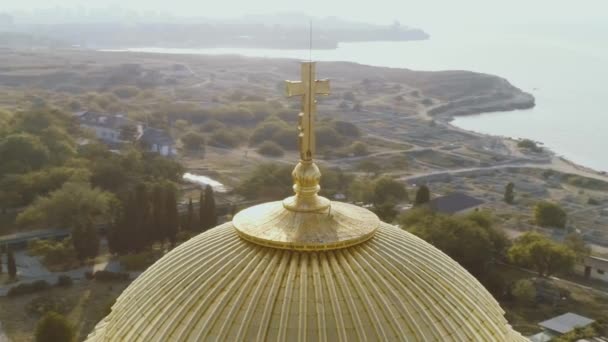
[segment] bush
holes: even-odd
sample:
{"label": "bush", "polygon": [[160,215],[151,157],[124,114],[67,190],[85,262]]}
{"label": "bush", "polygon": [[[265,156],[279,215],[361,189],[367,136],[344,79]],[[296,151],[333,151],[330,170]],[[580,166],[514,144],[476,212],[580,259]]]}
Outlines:
{"label": "bush", "polygon": [[344,136],[353,138],[357,138],[361,136],[361,133],[358,127],[354,124],[349,122],[343,121],[335,121],[332,126],[339,134]]}
{"label": "bush", "polygon": [[37,323],[35,335],[36,337],[36,342],[70,342],[74,340],[75,333],[73,327],[64,316],[55,312],[49,312]]}
{"label": "bush", "polygon": [[265,141],[261,144],[260,145],[257,150],[259,154],[267,156],[276,157],[280,157],[284,155],[284,152],[282,148],[276,143],[272,141]]}
{"label": "bush", "polygon": [[129,280],[130,276],[128,273],[120,272],[116,272],[101,270],[103,271],[97,271],[93,274],[93,278],[97,281],[124,281]]}
{"label": "bush", "polygon": [[250,144],[257,144],[262,142],[268,139],[274,135],[278,132],[290,128],[287,123],[279,119],[271,118],[257,125],[252,134],[250,138]]}
{"label": "bush", "polygon": [[366,144],[362,142],[358,141],[351,145],[351,149],[352,153],[356,156],[364,156],[370,153],[369,152],[369,151]]}
{"label": "bush", "polygon": [[534,209],[534,213],[535,223],[540,226],[545,227],[550,227],[565,228],[567,219],[567,215],[563,208],[556,204],[549,202],[544,201],[537,203]]}
{"label": "bush", "polygon": [[181,137],[181,140],[185,148],[192,151],[201,150],[203,147],[205,143],[205,139],[204,139],[203,135],[193,132],[188,132]]}
{"label": "bush", "polygon": [[519,141],[517,145],[519,148],[526,149],[530,150],[534,152],[538,152],[542,151],[542,149],[538,147],[538,145],[533,141],[529,139],[524,139],[520,141]]}
{"label": "bush", "polygon": [[72,278],[70,276],[66,275],[60,275],[58,277],[56,285],[62,287],[67,287],[72,286],[73,282]]}
{"label": "bush", "polygon": [[204,132],[212,132],[225,128],[226,126],[225,124],[217,120],[208,120],[200,129]]}
{"label": "bush", "polygon": [[529,280],[525,279],[521,279],[516,282],[513,287],[511,291],[516,300],[522,304],[529,304],[533,303],[536,297],[536,289],[533,283]]}
{"label": "bush", "polygon": [[112,90],[112,93],[122,99],[131,98],[136,96],[139,95],[140,91],[137,87],[131,86],[120,86],[122,87],[117,87]]}
{"label": "bush", "polygon": [[158,253],[154,251],[146,251],[141,253],[124,255],[120,257],[120,263],[122,267],[126,270],[132,271],[135,270],[144,270],[155,262],[159,257]]}
{"label": "bush", "polygon": [[23,295],[30,294],[46,290],[50,288],[51,286],[49,283],[43,280],[39,280],[31,283],[23,283],[13,287],[9,289],[8,294],[9,297],[13,297]]}
{"label": "bush", "polygon": [[243,141],[243,137],[233,130],[226,129],[222,129],[213,133],[209,142],[209,146],[210,145],[223,148],[232,148],[236,147]]}
{"label": "bush", "polygon": [[33,299],[29,302],[27,304],[25,308],[28,314],[34,316],[40,316],[52,311],[53,312],[61,313],[63,314],[68,312],[72,306],[67,297],[57,297],[51,296],[43,295]]}

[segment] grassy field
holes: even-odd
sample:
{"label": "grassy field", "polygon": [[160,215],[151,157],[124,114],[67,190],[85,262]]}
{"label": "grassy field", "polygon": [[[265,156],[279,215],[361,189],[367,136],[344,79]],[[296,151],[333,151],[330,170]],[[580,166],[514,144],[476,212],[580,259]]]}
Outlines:
{"label": "grassy field", "polygon": [[77,335],[77,340],[83,340],[99,320],[108,313],[109,307],[130,282],[101,282],[85,280],[70,287],[64,288],[55,287],[50,290],[34,294],[12,298],[6,297],[0,297],[0,320],[7,336],[14,342],[33,341],[35,328],[44,306],[54,306],[74,324]]}

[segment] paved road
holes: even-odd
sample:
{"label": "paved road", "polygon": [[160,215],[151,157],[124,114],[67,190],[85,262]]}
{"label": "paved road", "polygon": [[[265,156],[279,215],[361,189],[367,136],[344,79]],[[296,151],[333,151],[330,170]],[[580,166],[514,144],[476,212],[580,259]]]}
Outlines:
{"label": "paved road", "polygon": [[9,342],[9,340],[8,336],[6,336],[4,332],[3,333],[2,324],[0,321],[0,342]]}
{"label": "paved road", "polygon": [[[6,296],[10,288],[23,283],[28,283],[40,280],[44,280],[51,284],[55,284],[59,275],[67,275],[76,280],[85,279],[85,272],[94,272],[104,270],[115,272],[122,272],[121,264],[116,260],[100,263],[63,272],[53,272],[49,270],[42,264],[38,258],[27,255],[26,251],[17,251],[15,255],[17,267],[17,272],[19,281],[6,285],[0,287],[0,296]],[[131,276],[137,276],[139,272],[133,272]]]}

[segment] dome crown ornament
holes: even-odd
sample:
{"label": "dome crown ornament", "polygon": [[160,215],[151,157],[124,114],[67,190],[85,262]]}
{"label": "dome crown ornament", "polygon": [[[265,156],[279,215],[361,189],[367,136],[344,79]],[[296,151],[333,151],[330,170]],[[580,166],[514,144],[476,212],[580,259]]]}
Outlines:
{"label": "dome crown ornament", "polygon": [[294,196],[289,197],[280,202],[271,202],[252,207],[242,211],[234,217],[233,222],[236,230],[243,239],[262,245],[283,249],[315,251],[320,250],[328,250],[352,246],[368,240],[373,236],[381,221],[369,210],[345,203],[332,202],[325,197],[319,196],[321,172],[313,159],[316,148],[315,130],[316,108],[316,95],[329,95],[330,89],[329,80],[315,80],[315,62],[301,62],[301,81],[286,81],[287,97],[300,96],[302,103],[298,123],[298,142],[300,158],[292,173]]}

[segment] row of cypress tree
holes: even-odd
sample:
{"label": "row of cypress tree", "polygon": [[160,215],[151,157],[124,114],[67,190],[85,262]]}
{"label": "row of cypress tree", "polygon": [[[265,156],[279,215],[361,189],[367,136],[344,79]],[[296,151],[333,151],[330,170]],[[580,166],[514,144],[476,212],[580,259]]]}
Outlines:
{"label": "row of cypress tree", "polygon": [[182,225],[183,228],[193,233],[203,232],[216,226],[217,222],[216,204],[215,202],[213,190],[211,186],[207,185],[204,190],[200,192],[198,213],[195,213],[194,204],[191,198],[189,200],[186,217]]}
{"label": "row of cypress tree", "polygon": [[[11,278],[15,278],[17,275],[17,271],[16,262],[12,251],[8,246],[4,249],[6,249],[7,259],[7,270],[8,274]],[[2,249],[0,249],[0,273],[4,272],[3,271],[2,256]]]}
{"label": "row of cypress tree", "polygon": [[179,218],[176,195],[177,190],[172,183],[157,183],[151,185],[143,183],[137,185],[132,193],[124,200],[122,209],[116,220],[111,226],[108,236],[110,250],[117,253],[140,252],[156,242],[163,244],[168,241],[173,247],[176,243],[179,224]]}
{"label": "row of cypress tree", "polygon": [[173,247],[176,243],[179,228],[192,233],[197,233],[205,231],[217,225],[216,206],[212,186],[206,186],[200,195],[198,216],[195,214],[193,201],[189,199],[187,214],[182,221],[178,212],[176,195],[177,190],[172,183],[160,183],[149,185],[143,183],[136,186],[132,194],[124,201],[121,213],[111,226],[108,236],[109,246],[112,252],[122,254],[130,252],[140,252],[157,242],[163,244],[168,241]]}

